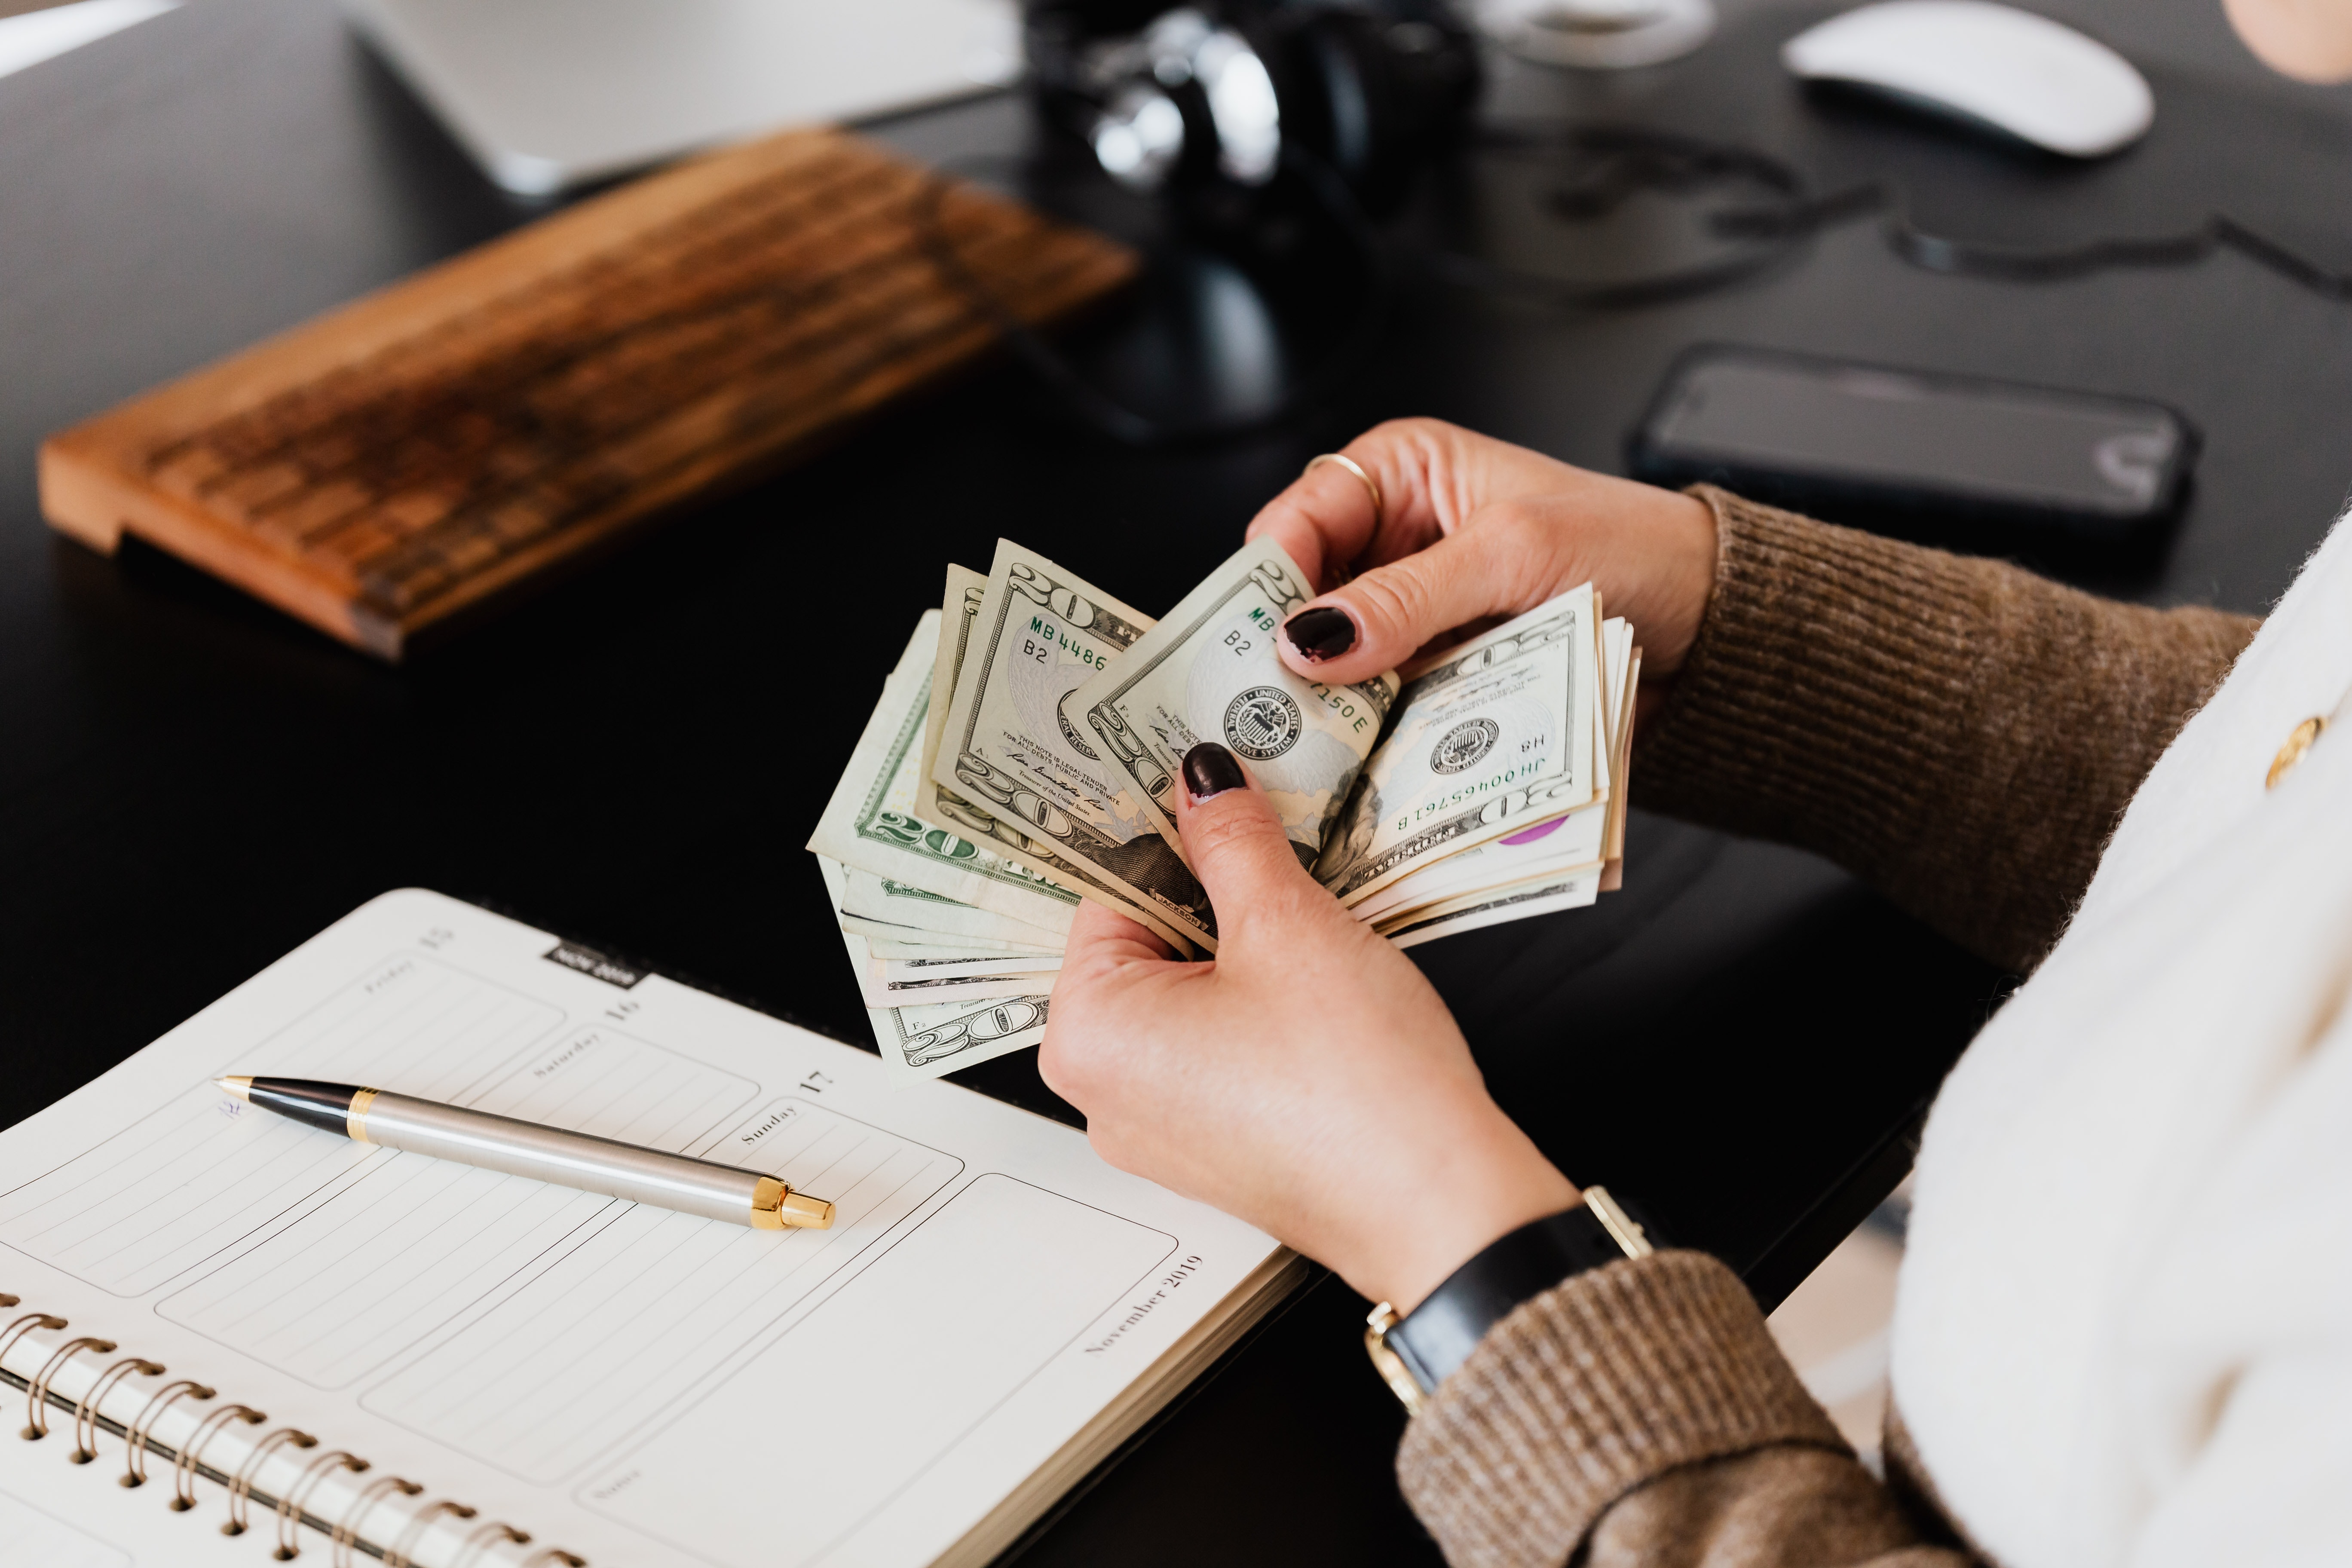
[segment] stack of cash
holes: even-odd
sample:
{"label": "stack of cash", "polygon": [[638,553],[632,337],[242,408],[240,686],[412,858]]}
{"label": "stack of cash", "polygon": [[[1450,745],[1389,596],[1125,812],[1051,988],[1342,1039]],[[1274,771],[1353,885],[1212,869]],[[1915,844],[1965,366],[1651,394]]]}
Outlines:
{"label": "stack of cash", "polygon": [[1188,957],[1215,952],[1216,913],[1184,858],[1173,818],[1182,756],[1202,740],[1229,746],[1266,792],[1301,862],[1349,910],[1402,947],[1499,922],[1590,904],[1621,879],[1626,775],[1640,653],[1623,619],[1605,619],[1590,584],[1397,674],[1343,688],[1298,678],[1276,655],[1276,629],[1310,596],[1303,573],[1270,541],[1246,545],[1157,623],[1024,547],[1002,540],[987,575],[950,565],[942,611],[926,612],[894,670],[808,847],[817,856],[884,1058],[898,1075],[932,1078],[1040,1041],[1072,914],[1089,899],[1138,921]]}

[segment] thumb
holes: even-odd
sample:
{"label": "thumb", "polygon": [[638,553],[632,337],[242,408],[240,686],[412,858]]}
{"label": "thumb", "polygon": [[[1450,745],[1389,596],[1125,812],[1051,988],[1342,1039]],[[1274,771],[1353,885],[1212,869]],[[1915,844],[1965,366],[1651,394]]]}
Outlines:
{"label": "thumb", "polygon": [[1507,525],[1459,529],[1423,550],[1367,573],[1296,612],[1284,623],[1277,643],[1286,666],[1309,679],[1332,684],[1354,684],[1405,664],[1421,647],[1447,631],[1515,605],[1532,576],[1522,531]]}
{"label": "thumb", "polygon": [[1185,855],[1215,909],[1221,952],[1238,935],[1264,919],[1280,919],[1307,893],[1328,898],[1307,873],[1266,795],[1248,779],[1239,760],[1223,745],[1210,741],[1194,746],[1184,757],[1178,823]]}

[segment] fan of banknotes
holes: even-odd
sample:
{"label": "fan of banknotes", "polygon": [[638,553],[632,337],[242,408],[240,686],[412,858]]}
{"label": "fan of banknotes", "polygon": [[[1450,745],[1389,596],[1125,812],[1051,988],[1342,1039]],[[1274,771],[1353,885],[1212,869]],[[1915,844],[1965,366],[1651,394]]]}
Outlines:
{"label": "fan of banknotes", "polygon": [[1182,756],[1205,739],[1229,746],[1266,792],[1301,862],[1350,911],[1402,947],[1493,924],[1589,904],[1619,883],[1638,647],[1622,618],[1605,619],[1590,584],[1415,666],[1356,686],[1320,685],[1292,673],[1276,655],[1276,628],[1311,596],[1304,574],[1269,540],[1246,545],[1157,623],[1034,552],[1003,540],[987,575],[949,565],[943,609],[922,616],[811,839],[886,1063],[900,1077],[932,1078],[1042,1040],[1071,917],[1090,899],[1140,921],[1186,956],[1214,952],[1216,913],[1184,858],[1173,818]]}

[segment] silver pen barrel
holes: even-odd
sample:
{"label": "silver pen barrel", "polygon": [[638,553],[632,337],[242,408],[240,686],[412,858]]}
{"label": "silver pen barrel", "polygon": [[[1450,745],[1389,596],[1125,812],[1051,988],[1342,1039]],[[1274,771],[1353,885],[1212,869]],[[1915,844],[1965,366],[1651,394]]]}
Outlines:
{"label": "silver pen barrel", "polygon": [[706,1217],[761,1228],[824,1228],[831,1226],[833,1205],[794,1193],[782,1180],[753,1172],[385,1091],[362,1089],[352,1100],[346,1123],[350,1136],[371,1144],[421,1153]]}

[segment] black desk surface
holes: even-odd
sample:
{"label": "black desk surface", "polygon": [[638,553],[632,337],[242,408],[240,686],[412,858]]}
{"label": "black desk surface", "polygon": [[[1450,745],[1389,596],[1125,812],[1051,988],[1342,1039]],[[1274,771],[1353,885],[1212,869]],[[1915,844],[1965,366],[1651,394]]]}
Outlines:
{"label": "black desk surface", "polygon": [[[1213,450],[1138,455],[1076,433],[1015,369],[1001,366],[887,419],[802,471],[701,515],[404,669],[381,668],[152,552],[105,562],[50,535],[37,516],[32,456],[42,434],[530,216],[484,183],[319,0],[194,0],[184,10],[0,83],[0,1020],[10,1121],[102,1070],[377,891],[418,883],[485,903],[860,1042],[866,1034],[803,838],[945,558],[983,565],[997,532],[1024,538],[1150,609],[1173,601],[1307,457],[1384,416],[1433,413],[1604,468],[1674,353],[1702,339],[1752,342],[2157,396],[2189,412],[2208,438],[2192,510],[2164,549],[2095,577],[2110,593],[2256,611],[2278,594],[2346,492],[2352,311],[2230,257],[2033,286],[1929,275],[1899,262],[1865,222],[1837,228],[1765,279],[1691,302],[1593,315],[1502,301],[1439,283],[1410,259],[1377,362],[1300,424]],[[1894,1183],[1916,1114],[2004,983],[1819,860],[1635,814],[1626,889],[1594,909],[1453,939],[1415,952],[1456,1009],[1503,1102],[1574,1175],[1642,1194],[1677,1238],[1718,1251],[1775,1300]],[[1769,64],[1793,15],[1735,12],[1717,43],[1680,66],[1606,79],[1507,69],[1492,97],[1508,113],[1642,123],[1772,148],[1827,186],[1891,178],[1922,224],[1973,237],[2034,243],[2179,230],[2224,209],[2342,267],[2352,256],[2339,196],[2352,170],[2352,98],[2267,81],[2204,0],[2076,0],[2063,10],[2134,54],[2158,89],[2156,133],[2113,163],[2073,171],[1804,100]],[[1401,1415],[1360,1360],[1354,1299],[1327,1280],[1030,1545],[1027,1562],[1433,1561],[1387,1475]],[[1019,149],[1031,134],[1020,102],[998,99],[892,122],[881,133],[924,157]],[[1448,176],[1496,253],[1537,258],[1559,237],[1468,173]],[[1187,368],[1154,359],[1183,339],[1144,335],[1127,353],[1149,381],[1246,381],[1280,343]],[[971,1071],[975,1086],[1054,1113],[1027,1054]],[[1222,274],[1187,295],[1207,321],[1250,310]]]}

